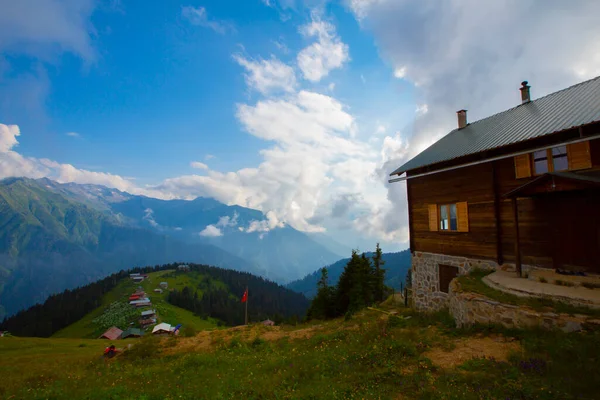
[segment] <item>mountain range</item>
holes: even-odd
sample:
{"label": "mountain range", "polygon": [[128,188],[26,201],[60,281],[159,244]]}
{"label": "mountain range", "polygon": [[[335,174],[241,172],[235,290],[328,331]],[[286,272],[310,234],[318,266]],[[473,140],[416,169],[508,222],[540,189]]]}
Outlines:
{"label": "mountain range", "polygon": [[347,254],[338,254],[344,248],[332,239],[316,236],[310,236],[287,225],[276,224],[260,211],[237,206],[229,206],[212,199],[200,198],[193,200],[162,200],[134,195],[97,185],[63,184],[46,179],[8,178],[0,181],[0,319],[46,299],[50,294],[89,283],[116,271],[142,265],[162,264],[172,262],[194,262],[249,272],[280,283],[289,282],[334,261]]}

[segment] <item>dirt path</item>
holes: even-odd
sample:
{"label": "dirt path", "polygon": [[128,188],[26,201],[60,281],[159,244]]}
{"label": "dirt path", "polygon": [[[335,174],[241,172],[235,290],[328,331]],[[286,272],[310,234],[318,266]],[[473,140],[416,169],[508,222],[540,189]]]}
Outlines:
{"label": "dirt path", "polygon": [[453,341],[454,348],[449,351],[444,350],[440,348],[435,348],[424,353],[424,356],[432,360],[434,364],[442,368],[451,368],[459,365],[473,358],[491,357],[498,361],[506,361],[511,352],[521,350],[520,344],[511,338],[506,338],[502,336],[492,336],[488,337],[483,337],[463,338]]}

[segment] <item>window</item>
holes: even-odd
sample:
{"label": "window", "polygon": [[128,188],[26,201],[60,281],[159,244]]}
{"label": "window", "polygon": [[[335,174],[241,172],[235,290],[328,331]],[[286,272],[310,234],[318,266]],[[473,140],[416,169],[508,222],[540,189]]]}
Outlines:
{"label": "window", "polygon": [[457,224],[457,209],[456,204],[451,204],[447,205],[440,205],[440,230],[445,231],[455,231],[458,229]]}
{"label": "window", "polygon": [[568,170],[569,165],[568,163],[567,150],[567,146],[560,146],[552,149],[552,153],[553,171],[561,171]]}
{"label": "window", "polygon": [[429,231],[460,232],[469,232],[468,202],[457,202],[459,203],[437,205],[433,204],[428,205],[429,223]]}
{"label": "window", "polygon": [[453,278],[455,278],[458,274],[458,268],[456,267],[440,264],[438,265],[439,275],[439,289],[441,292],[448,293],[449,291],[449,285]]}
{"label": "window", "polygon": [[582,141],[535,152],[519,155],[514,157],[515,171],[515,178],[519,179],[556,171],[571,171],[592,168],[592,162],[589,141]]}
{"label": "window", "polygon": [[542,150],[533,153],[534,173],[537,175],[545,173],[549,171],[548,158],[548,153],[546,150]]}

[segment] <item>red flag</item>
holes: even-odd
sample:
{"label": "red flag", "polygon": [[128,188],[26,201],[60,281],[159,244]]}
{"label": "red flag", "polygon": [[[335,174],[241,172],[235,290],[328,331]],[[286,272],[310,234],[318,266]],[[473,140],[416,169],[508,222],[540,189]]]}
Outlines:
{"label": "red flag", "polygon": [[247,301],[248,294],[248,290],[247,288],[243,295],[241,301],[243,303]]}

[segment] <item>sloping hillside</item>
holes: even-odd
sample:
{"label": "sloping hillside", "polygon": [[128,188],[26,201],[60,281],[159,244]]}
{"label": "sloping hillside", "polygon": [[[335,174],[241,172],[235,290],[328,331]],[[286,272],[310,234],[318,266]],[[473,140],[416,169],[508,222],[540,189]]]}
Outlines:
{"label": "sloping hillside", "polygon": [[[386,264],[382,267],[386,269],[385,282],[386,285],[393,288],[399,292],[401,285],[404,285],[407,272],[410,268],[411,264],[411,257],[409,249],[395,253],[383,253],[383,259]],[[316,296],[316,287],[321,275],[320,269],[299,280],[293,281],[285,286],[290,289],[303,294],[309,298]],[[336,285],[344,269],[350,258],[346,258],[338,261],[326,267],[328,269],[329,285]],[[367,257],[372,257],[374,253],[366,253]]]}
{"label": "sloping hillside", "polygon": [[[117,286],[103,297],[101,306],[86,315],[82,319],[55,333],[52,337],[59,338],[96,338],[107,329],[93,321],[103,315],[108,307],[116,302],[127,304],[129,296],[139,287],[143,288],[153,305],[142,310],[151,309],[157,311],[157,323],[165,322],[174,325],[181,324],[186,327],[192,327],[194,331],[198,331],[217,327],[217,321],[211,318],[203,319],[189,311],[170,304],[167,300],[168,290],[158,294],[152,291],[159,286],[160,282],[167,281],[170,289],[177,288],[182,289],[186,286],[200,286],[203,276],[198,274],[192,275],[182,275],[176,278],[164,276],[171,274],[172,270],[165,270],[147,274],[149,278],[138,284],[127,278],[123,279]],[[132,321],[136,326],[141,310],[136,312],[136,316]],[[222,287],[224,286],[220,281],[212,281],[211,285]],[[128,326],[117,326],[123,330]]]}
{"label": "sloping hillside", "polygon": [[[248,316],[250,321],[260,321],[270,318],[275,320],[290,319],[300,320],[306,312],[309,302],[304,296],[265,279],[248,273],[204,265],[188,264],[189,270],[180,271],[177,264],[168,264],[160,266],[140,268],[128,271],[121,271],[94,283],[49,297],[44,304],[33,306],[0,323],[0,331],[7,330],[18,336],[89,338],[97,337],[110,326],[116,326],[120,328],[137,327],[141,310],[129,305],[129,298],[140,286],[153,304],[143,310],[156,310],[159,321],[200,330],[219,325],[239,325],[244,323],[244,305],[239,301],[243,293],[248,287]],[[129,277],[131,272],[148,274],[148,278],[137,284]],[[167,282],[167,287],[158,292],[153,291],[160,287],[162,282]]]}

